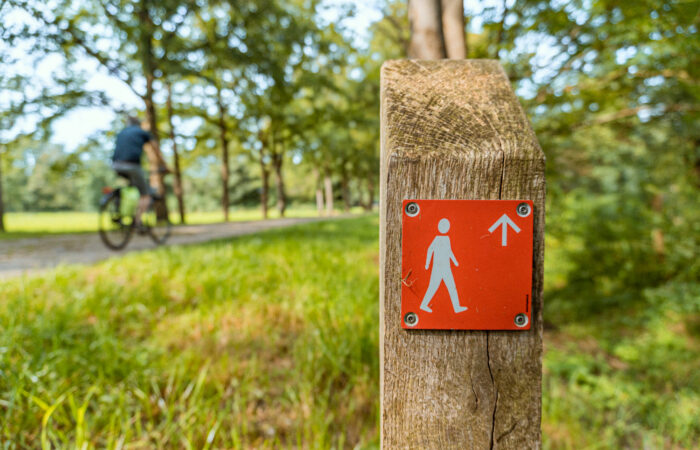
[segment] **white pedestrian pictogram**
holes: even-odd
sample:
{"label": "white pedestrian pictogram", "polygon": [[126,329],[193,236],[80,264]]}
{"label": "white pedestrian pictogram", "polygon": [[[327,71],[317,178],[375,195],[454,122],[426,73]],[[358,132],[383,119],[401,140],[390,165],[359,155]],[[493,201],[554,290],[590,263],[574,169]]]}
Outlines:
{"label": "white pedestrian pictogram", "polygon": [[452,251],[449,237],[445,235],[450,230],[450,223],[447,218],[442,218],[438,225],[438,231],[443,235],[437,235],[428,248],[425,269],[428,270],[432,259],[432,270],[429,285],[421,304],[420,309],[427,312],[431,313],[432,309],[428,306],[439,287],[441,282],[444,282],[449,294],[455,314],[468,310],[468,308],[460,305],[457,291],[451,268],[451,261],[457,268],[459,265]]}

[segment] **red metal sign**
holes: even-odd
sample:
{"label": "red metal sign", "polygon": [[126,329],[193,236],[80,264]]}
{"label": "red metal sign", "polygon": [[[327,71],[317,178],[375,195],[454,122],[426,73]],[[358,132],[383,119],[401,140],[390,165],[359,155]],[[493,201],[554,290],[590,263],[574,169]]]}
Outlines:
{"label": "red metal sign", "polygon": [[402,291],[401,298],[402,326],[406,329],[503,330],[526,330],[530,328],[533,254],[533,202],[528,200],[404,200],[402,231]]}

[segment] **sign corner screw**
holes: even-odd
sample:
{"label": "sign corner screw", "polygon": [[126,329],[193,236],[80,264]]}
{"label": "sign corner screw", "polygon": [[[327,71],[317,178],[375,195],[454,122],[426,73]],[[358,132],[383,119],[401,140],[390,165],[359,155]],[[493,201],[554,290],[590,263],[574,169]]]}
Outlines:
{"label": "sign corner screw", "polygon": [[523,203],[518,204],[516,211],[519,216],[522,217],[526,217],[530,214],[531,210],[531,208],[529,204],[525,202],[521,202]]}
{"label": "sign corner screw", "polygon": [[527,315],[523,313],[520,313],[515,316],[514,321],[515,325],[520,328],[524,327],[529,323],[529,319]]}
{"label": "sign corner screw", "polygon": [[418,317],[415,313],[411,312],[408,312],[404,317],[404,322],[406,325],[410,327],[414,327],[418,322]]}
{"label": "sign corner screw", "polygon": [[414,217],[418,215],[420,211],[420,208],[416,202],[410,202],[406,204],[405,209],[405,213],[410,217]]}

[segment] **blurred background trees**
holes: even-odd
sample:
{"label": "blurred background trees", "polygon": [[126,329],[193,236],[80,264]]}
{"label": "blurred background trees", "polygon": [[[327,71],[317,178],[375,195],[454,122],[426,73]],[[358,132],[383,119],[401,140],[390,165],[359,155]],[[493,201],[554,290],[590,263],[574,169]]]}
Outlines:
{"label": "blurred background trees", "polygon": [[[266,217],[271,207],[282,217],[290,202],[315,204],[320,214],[359,205],[371,210],[377,196],[379,66],[384,59],[412,56],[501,59],[531,120],[548,158],[549,204],[548,234],[561,242],[569,264],[566,289],[590,289],[604,278],[607,294],[639,297],[640,290],[676,279],[691,280],[697,269],[693,255],[698,246],[698,186],[700,182],[697,5],[690,2],[565,2],[523,1],[489,2],[477,6],[446,0],[379,1],[373,9],[382,15],[368,24],[352,3],[291,0],[185,2],[138,0],[40,2],[32,0],[14,0],[3,3],[1,59],[8,70],[2,74],[0,165],[0,211],[94,209],[99,186],[113,181],[108,165],[112,136],[119,128],[122,113],[140,109],[159,141],[148,155],[154,165],[164,158],[174,171],[175,202],[182,222],[186,210],[210,210],[218,203],[226,221],[230,206],[259,204]],[[51,140],[58,120],[72,110],[97,106],[115,111],[114,123],[75,148],[63,148]],[[119,81],[142,102],[137,107],[87,83],[95,72]],[[153,183],[162,186],[162,176],[154,175]]]}

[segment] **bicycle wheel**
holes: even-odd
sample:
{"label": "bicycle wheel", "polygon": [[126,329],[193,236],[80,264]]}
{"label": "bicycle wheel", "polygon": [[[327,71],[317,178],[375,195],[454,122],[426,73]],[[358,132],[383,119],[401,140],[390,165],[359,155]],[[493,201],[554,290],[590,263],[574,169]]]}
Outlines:
{"label": "bicycle wheel", "polygon": [[125,247],[130,240],[133,230],[133,217],[127,215],[123,215],[121,209],[121,194],[119,190],[115,191],[105,196],[101,203],[99,218],[99,235],[104,244],[111,249],[115,250],[119,250]]}
{"label": "bicycle wheel", "polygon": [[163,199],[154,199],[147,210],[142,217],[143,224],[147,227],[149,236],[158,245],[164,244],[171,234],[171,229],[172,225],[164,211]]}

